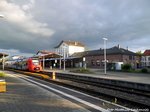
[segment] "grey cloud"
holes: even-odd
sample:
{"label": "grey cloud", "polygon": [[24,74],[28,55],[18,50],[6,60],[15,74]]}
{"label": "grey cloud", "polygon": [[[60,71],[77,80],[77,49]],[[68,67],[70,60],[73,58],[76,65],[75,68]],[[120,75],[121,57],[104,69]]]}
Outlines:
{"label": "grey cloud", "polygon": [[[3,48],[8,49],[9,47],[20,50],[21,52],[32,53],[39,49],[51,49],[62,40],[75,40],[80,41],[84,43],[91,49],[95,49],[103,46],[103,40],[100,38],[107,37],[108,39],[108,47],[111,47],[115,45],[120,44],[125,47],[128,46],[134,49],[141,49],[140,46],[145,46],[141,48],[142,50],[150,47],[149,43],[150,39],[149,37],[150,35],[150,12],[149,14],[150,6],[150,0],[123,0],[125,1],[117,0],[60,0],[36,0],[33,7],[26,12],[33,16],[34,20],[42,23],[46,23],[48,28],[53,30],[56,32],[47,38],[44,38],[44,36],[36,34],[32,34],[27,32],[23,29],[18,28],[15,24],[11,26],[12,29],[8,28],[8,23],[3,24],[7,26],[0,29],[0,35],[3,35],[3,39],[1,36],[0,39],[1,40],[0,47]],[[23,0],[16,0],[15,3],[21,7],[25,4],[29,4]],[[1,32],[7,32],[5,34]],[[30,0],[28,1],[30,4]]]}

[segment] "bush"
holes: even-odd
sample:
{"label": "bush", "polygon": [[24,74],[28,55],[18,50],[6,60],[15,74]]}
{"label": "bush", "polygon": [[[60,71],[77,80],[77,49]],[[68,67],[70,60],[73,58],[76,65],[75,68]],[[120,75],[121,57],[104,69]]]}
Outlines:
{"label": "bush", "polygon": [[140,72],[144,73],[148,73],[148,70],[145,68],[144,68],[140,70],[142,71]]}
{"label": "bush", "polygon": [[130,71],[131,69],[131,64],[123,64],[121,68],[122,68],[123,71]]}
{"label": "bush", "polygon": [[6,75],[2,72],[0,72],[0,77],[4,77]]}
{"label": "bush", "polygon": [[72,70],[69,72],[80,73],[94,73],[92,72],[88,69],[80,68],[81,69]]}

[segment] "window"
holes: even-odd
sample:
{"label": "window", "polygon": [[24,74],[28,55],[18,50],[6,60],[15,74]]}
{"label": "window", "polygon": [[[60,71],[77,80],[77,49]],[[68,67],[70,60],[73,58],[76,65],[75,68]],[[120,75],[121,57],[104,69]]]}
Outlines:
{"label": "window", "polygon": [[148,57],[148,61],[150,61],[150,57]]}
{"label": "window", "polygon": [[145,64],[146,63],[142,62],[142,66],[145,66]]}
{"label": "window", "polygon": [[100,60],[97,60],[96,63],[97,66],[100,66]]}
{"label": "window", "polygon": [[142,57],[142,61],[145,61],[145,57]]}
{"label": "window", "polygon": [[129,60],[134,60],[134,56],[130,55],[129,58]]}
{"label": "window", "polygon": [[135,60],[135,56],[132,56],[132,60]]}
{"label": "window", "polygon": [[38,65],[39,63],[39,61],[37,60],[32,60],[32,61],[34,65]]}
{"label": "window", "polygon": [[130,54],[129,59],[130,60],[132,60],[132,56]]}
{"label": "window", "polygon": [[95,61],[93,60],[91,60],[91,65],[95,66]]}

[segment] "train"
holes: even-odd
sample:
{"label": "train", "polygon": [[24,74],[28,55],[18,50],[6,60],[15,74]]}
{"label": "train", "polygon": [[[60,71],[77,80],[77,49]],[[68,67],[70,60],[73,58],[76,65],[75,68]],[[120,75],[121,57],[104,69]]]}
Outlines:
{"label": "train", "polygon": [[33,72],[38,72],[42,71],[42,67],[40,62],[38,58],[24,58],[22,59],[10,60],[5,63],[5,66],[9,68],[15,69],[28,71]]}

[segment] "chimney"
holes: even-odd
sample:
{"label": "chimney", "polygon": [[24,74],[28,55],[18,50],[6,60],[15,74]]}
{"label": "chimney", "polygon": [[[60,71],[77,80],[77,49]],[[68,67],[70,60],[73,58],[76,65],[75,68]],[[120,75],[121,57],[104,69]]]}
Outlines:
{"label": "chimney", "polygon": [[75,42],[75,45],[77,45],[77,42]]}
{"label": "chimney", "polygon": [[118,47],[120,50],[120,45],[118,43]]}
{"label": "chimney", "polygon": [[126,50],[128,50],[128,46],[127,45]]}

